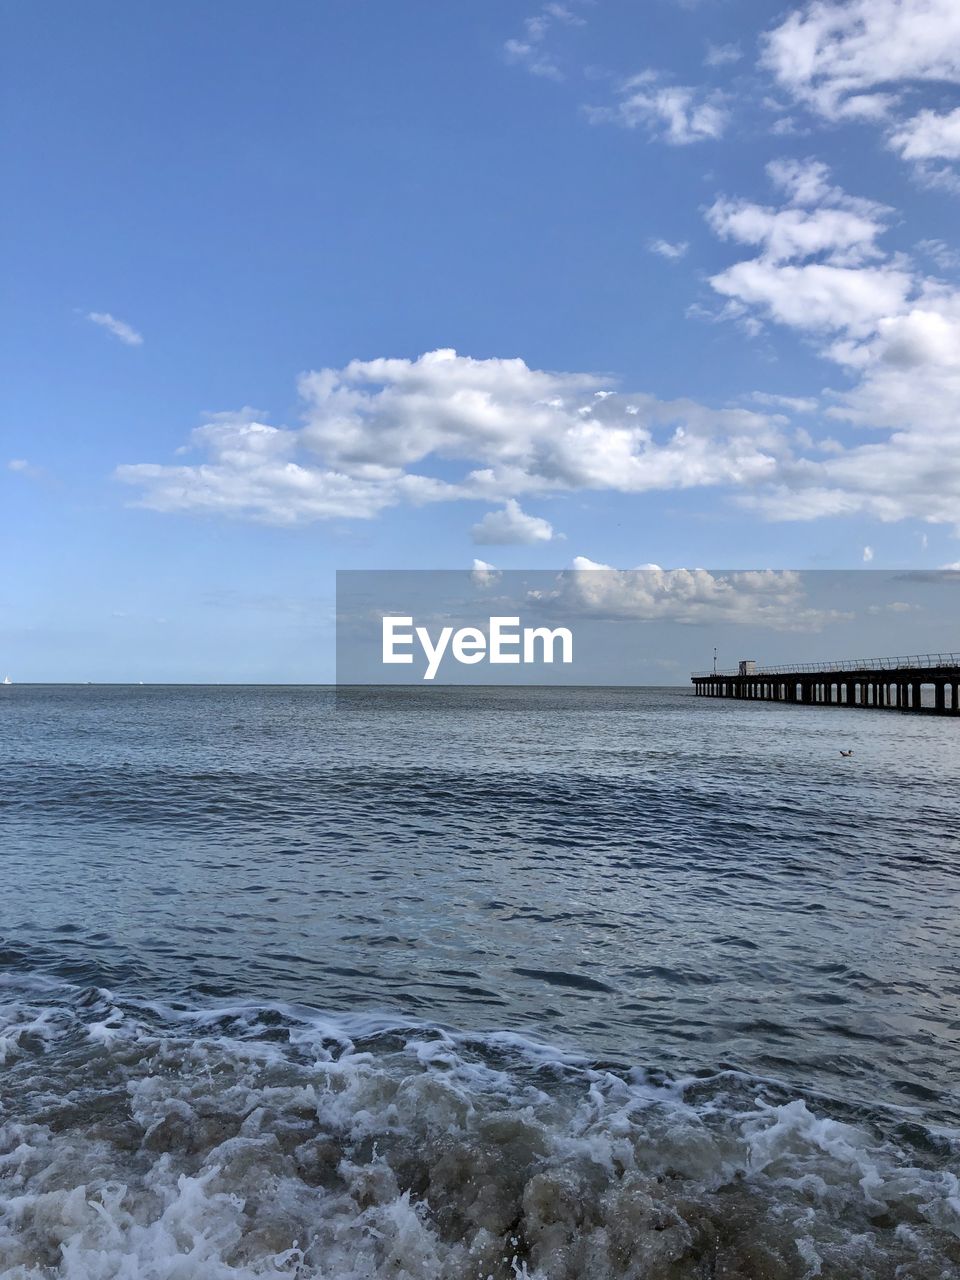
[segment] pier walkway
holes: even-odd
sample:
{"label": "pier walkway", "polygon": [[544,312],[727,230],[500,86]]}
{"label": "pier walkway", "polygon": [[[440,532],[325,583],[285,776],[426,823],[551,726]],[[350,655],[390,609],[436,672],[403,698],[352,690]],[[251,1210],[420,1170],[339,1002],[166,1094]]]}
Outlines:
{"label": "pier walkway", "polygon": [[699,671],[691,674],[696,696],[780,702],[795,704],[885,709],[931,714],[960,714],[960,653],[947,653],[767,667],[759,666],[752,660],[742,660],[737,671]]}

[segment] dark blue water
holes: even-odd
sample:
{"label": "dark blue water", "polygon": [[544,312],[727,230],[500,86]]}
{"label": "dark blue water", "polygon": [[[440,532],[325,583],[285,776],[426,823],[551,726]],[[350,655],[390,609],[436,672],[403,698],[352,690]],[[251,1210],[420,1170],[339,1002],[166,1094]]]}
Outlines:
{"label": "dark blue water", "polygon": [[936,717],[695,700],[687,690],[600,690],[14,687],[0,691],[0,1056],[2,1241],[16,1276],[631,1276],[949,1276],[960,1266],[960,959],[958,948],[960,726]]}

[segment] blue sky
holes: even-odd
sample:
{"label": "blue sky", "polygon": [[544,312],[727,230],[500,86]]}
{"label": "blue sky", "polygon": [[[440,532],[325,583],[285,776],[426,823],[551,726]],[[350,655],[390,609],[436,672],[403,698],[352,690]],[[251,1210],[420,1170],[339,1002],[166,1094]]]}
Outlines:
{"label": "blue sky", "polygon": [[403,0],[72,5],[6,5],[4,242],[7,246],[0,495],[6,554],[0,589],[0,667],[17,679],[330,679],[335,568],[565,567],[575,563],[756,568],[931,567],[960,561],[960,304],[958,218],[960,11],[953,0],[839,0],[782,7],[726,0],[534,4]]}

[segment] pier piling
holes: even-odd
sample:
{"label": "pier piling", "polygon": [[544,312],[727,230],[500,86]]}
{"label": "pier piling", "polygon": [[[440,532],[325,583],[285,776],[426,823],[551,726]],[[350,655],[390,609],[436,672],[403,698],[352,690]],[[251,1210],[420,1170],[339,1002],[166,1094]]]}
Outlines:
{"label": "pier piling", "polygon": [[[788,666],[760,667],[752,660],[741,660],[737,671],[693,671],[691,678],[696,696],[779,702],[806,705],[841,706],[960,716],[960,654],[948,653],[877,659],[857,659],[838,662]],[[924,688],[930,691],[924,699]]]}

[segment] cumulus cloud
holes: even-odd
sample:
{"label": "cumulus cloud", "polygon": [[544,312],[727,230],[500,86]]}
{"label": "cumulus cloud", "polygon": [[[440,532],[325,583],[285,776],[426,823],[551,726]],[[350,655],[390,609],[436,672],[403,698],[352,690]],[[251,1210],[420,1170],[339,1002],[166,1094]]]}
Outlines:
{"label": "cumulus cloud", "polygon": [[563,575],[555,600],[568,612],[621,620],[665,620],[687,624],[718,623],[752,624],[782,631],[815,631],[827,623],[852,615],[808,607],[801,575],[794,571],[765,571],[718,574],[702,569],[665,569],[652,565],[630,570],[616,570],[581,556],[574,559],[572,572]]}
{"label": "cumulus cloud", "polygon": [[765,257],[741,262],[712,277],[711,284],[718,293],[760,311],[764,316],[791,327],[824,332],[839,331],[855,337],[864,337],[876,331],[881,322],[904,307],[911,288],[911,276],[906,272],[892,267],[850,268],[824,263],[781,264]]}
{"label": "cumulus cloud", "polygon": [[471,530],[473,541],[480,545],[531,545],[550,541],[555,537],[552,525],[545,519],[526,514],[515,499],[508,499],[502,509],[488,512]]}
{"label": "cumulus cloud", "polygon": [[883,319],[902,310],[914,284],[907,268],[886,258],[877,244],[890,211],[883,206],[851,197],[829,182],[829,169],[817,161],[776,161],[767,167],[772,183],[787,195],[788,203],[778,208],[722,197],[706,210],[706,220],[718,236],[757,248],[759,256],[741,261],[710,279],[715,291],[742,307],[755,308],[766,317],[796,328],[858,336],[871,334]]}
{"label": "cumulus cloud", "polygon": [[[785,446],[783,416],[739,408],[711,409],[690,400],[661,401],[647,394],[626,395],[592,374],[549,372],[530,368],[522,359],[474,359],[441,349],[415,359],[378,359],[307,373],[299,380],[304,422],[296,429],[269,426],[254,409],[215,416],[193,431],[185,451],[202,457],[179,465],[143,461],[119,467],[118,478],[139,488],[141,504],[163,511],[200,511],[286,523],[349,516],[370,519],[388,506],[465,499],[504,503],[519,496],[591,489],[637,493],[712,485],[750,485],[774,478]],[[443,462],[448,479],[441,480],[416,468]]]}
{"label": "cumulus cloud", "polygon": [[134,346],[143,345],[143,336],[131,326],[106,312],[89,312],[86,319],[105,329],[124,344]]}
{"label": "cumulus cloud", "polygon": [[294,427],[273,427],[254,409],[214,416],[193,432],[176,462],[140,461],[118,468],[119,479],[138,488],[140,504],[162,511],[201,512],[288,523],[337,518],[373,518],[391,506],[465,500],[496,506],[475,525],[476,538],[496,543],[545,541],[554,534],[548,522],[524,512],[520,499],[579,491],[642,493],[716,487],[768,519],[863,515],[890,521],[913,518],[960,527],[960,289],[922,274],[907,258],[886,254],[881,244],[885,212],[834,187],[824,166],[805,162],[771,167],[771,180],[788,198],[778,206],[723,199],[706,214],[716,233],[749,253],[709,280],[727,315],[758,325],[778,324],[796,331],[840,371],[845,385],[823,393],[823,419],[872,433],[860,441],[841,443],[809,421],[796,430],[790,415],[815,413],[819,405],[808,398],[754,393],[752,408],[713,409],[688,399],[662,401],[646,393],[627,393],[594,374],[535,370],[520,359],[474,359],[443,348],[415,359],[381,358],[305,373],[299,382],[303,419]]}
{"label": "cumulus cloud", "polygon": [[681,146],[722,137],[729,123],[730,116],[726,96],[718,91],[707,91],[691,86],[666,83],[660,72],[647,70],[624,81],[619,88],[619,101],[614,107],[591,107],[587,109],[588,118],[595,123],[614,123],[626,128],[644,127],[652,137],[669,144]]}
{"label": "cumulus cloud", "polygon": [[[768,514],[804,519],[830,514],[867,513],[888,521],[912,516],[957,525],[960,506],[960,440],[955,408],[960,399],[960,291],[917,271],[905,259],[883,253],[878,244],[883,214],[831,187],[826,170],[808,165],[804,171],[773,169],[770,175],[792,201],[778,211],[736,202],[718,202],[706,215],[716,231],[759,249],[756,256],[738,262],[711,278],[711,286],[726,300],[731,317],[785,325],[807,336],[852,379],[851,385],[835,393],[828,415],[859,427],[889,430],[887,438],[849,448],[832,447],[829,458],[794,457],[784,465],[769,491],[745,496],[744,502]],[[854,214],[853,220],[833,218],[838,211]]]}
{"label": "cumulus cloud", "polygon": [[705,211],[708,223],[718,236],[761,249],[763,261],[775,264],[817,258],[822,263],[837,267],[859,266],[868,260],[885,257],[875,241],[886,230],[893,211],[885,205],[846,193],[830,181],[829,167],[815,159],[774,159],[765,168],[772,185],[786,198],[787,204],[777,208],[741,199],[720,197]]}
{"label": "cumulus cloud", "polygon": [[707,211],[708,223],[718,236],[762,248],[766,260],[775,263],[825,254],[825,260],[834,265],[854,265],[881,255],[874,242],[885,226],[878,218],[847,209],[826,207],[814,208],[791,207],[775,209],[748,201],[720,198]]}
{"label": "cumulus cloud", "polygon": [[803,159],[791,158],[777,158],[767,163],[766,172],[771,182],[792,204],[801,206],[819,203],[828,200],[843,202],[843,194],[831,184],[829,166],[813,157]]}
{"label": "cumulus cloud", "polygon": [[932,110],[923,110],[893,129],[888,136],[888,144],[906,160],[912,162],[916,178],[925,185],[960,193],[960,170],[956,167],[960,157],[960,107],[949,112],[939,113]]}
{"label": "cumulus cloud", "polygon": [[890,136],[890,145],[906,159],[924,161],[939,159],[960,160],[960,107],[950,112],[941,114],[931,110],[923,110],[899,126]]}
{"label": "cumulus cloud", "polygon": [[494,565],[475,557],[472,563],[471,578],[474,584],[479,587],[488,587],[500,579],[502,574]]}
{"label": "cumulus cloud", "polygon": [[960,7],[955,0],[808,0],[763,37],[761,62],[771,71],[782,88],[819,115],[831,121],[858,120],[875,121],[885,129],[889,146],[915,165],[918,176],[927,182],[960,187],[960,179],[949,164],[938,167],[932,162],[960,160],[960,110],[941,113],[927,108],[905,119],[903,112],[909,93],[927,84],[960,84]]}
{"label": "cumulus cloud", "polygon": [[672,242],[662,239],[654,239],[648,242],[648,247],[651,252],[672,261],[678,260],[685,256],[689,247],[688,242]]}
{"label": "cumulus cloud", "polygon": [[809,0],[764,36],[762,61],[785,90],[828,119],[883,119],[890,113],[905,85],[926,82],[960,83],[960,9],[955,0]]}

